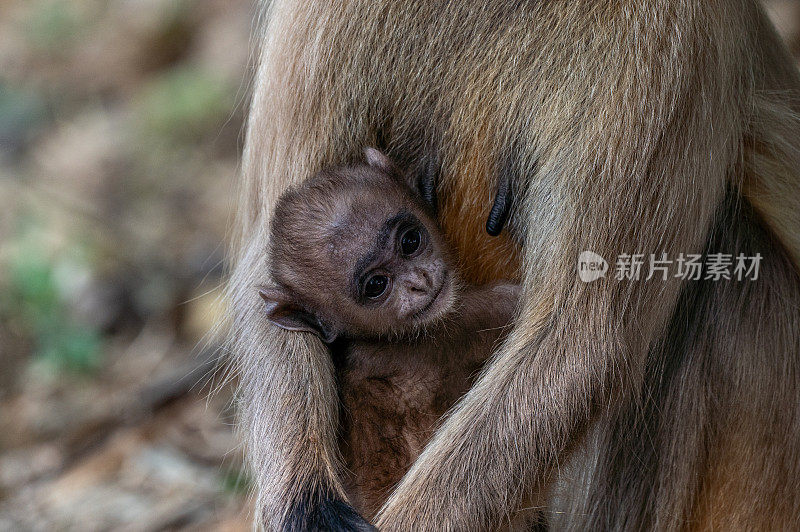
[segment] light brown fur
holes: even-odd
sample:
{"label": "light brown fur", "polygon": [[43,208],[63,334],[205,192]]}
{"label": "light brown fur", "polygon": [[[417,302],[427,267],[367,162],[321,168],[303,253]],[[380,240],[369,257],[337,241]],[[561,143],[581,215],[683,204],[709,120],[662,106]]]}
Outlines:
{"label": "light brown fur", "polygon": [[[261,42],[259,68],[248,133],[235,272],[231,286],[234,350],[242,382],[243,428],[258,489],[259,517],[269,529],[302,525],[310,507],[344,497],[335,435],[338,417],[333,368],[318,340],[274,331],[261,318],[252,286],[265,282],[268,219],[280,192],[326,166],[353,160],[363,145],[378,144],[403,165],[416,163],[432,145],[442,168],[439,192],[442,225],[467,276],[485,281],[515,268],[500,252],[481,256],[482,222],[501,166],[513,162],[515,202],[507,237],[521,247],[522,310],[508,339],[392,495],[376,522],[384,530],[488,530],[510,523],[525,504],[548,505],[554,529],[676,529],[720,523],[746,528],[800,526],[800,496],[790,480],[800,467],[800,337],[800,283],[797,272],[800,226],[800,81],[763,14],[752,0],[681,0],[505,2],[497,1],[418,2],[275,0]],[[621,253],[698,253],[716,244],[765,255],[762,280],[750,283],[619,282],[609,278],[584,285],[574,273],[578,253],[588,248],[611,260]]]}

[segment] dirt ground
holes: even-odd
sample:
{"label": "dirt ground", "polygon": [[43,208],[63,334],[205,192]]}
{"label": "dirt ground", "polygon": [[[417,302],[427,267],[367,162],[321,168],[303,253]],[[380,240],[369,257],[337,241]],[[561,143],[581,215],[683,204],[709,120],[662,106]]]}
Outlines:
{"label": "dirt ground", "polygon": [[[249,41],[254,11],[251,0],[0,0],[0,530],[250,530],[249,482],[235,434],[231,384],[221,385],[218,342],[208,333],[221,314],[220,293],[249,86]],[[800,0],[771,0],[768,9],[793,52],[800,57]]]}

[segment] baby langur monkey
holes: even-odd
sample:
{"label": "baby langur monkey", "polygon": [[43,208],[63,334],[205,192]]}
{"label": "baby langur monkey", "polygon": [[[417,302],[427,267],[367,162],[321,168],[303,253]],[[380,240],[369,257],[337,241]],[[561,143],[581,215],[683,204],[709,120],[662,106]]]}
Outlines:
{"label": "baby langur monkey", "polygon": [[426,444],[444,413],[468,390],[479,369],[503,336],[515,310],[519,293],[517,285],[499,284],[480,287],[460,286],[443,237],[435,221],[435,197],[432,184],[403,175],[382,152],[367,147],[365,164],[328,169],[283,195],[277,203],[271,230],[271,272],[274,286],[260,288],[270,321],[288,330],[313,332],[329,344],[337,369],[342,411],[340,449],[347,467],[344,480],[351,504],[365,517],[373,517]]}

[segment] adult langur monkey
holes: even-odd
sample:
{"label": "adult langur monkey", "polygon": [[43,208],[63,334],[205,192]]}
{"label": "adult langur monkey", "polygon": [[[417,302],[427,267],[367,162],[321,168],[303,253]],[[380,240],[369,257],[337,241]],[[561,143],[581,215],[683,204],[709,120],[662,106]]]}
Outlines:
{"label": "adult langur monkey", "polygon": [[[374,0],[275,0],[266,9],[244,160],[238,246],[231,288],[234,350],[241,378],[242,421],[258,491],[259,516],[269,530],[365,527],[343,500],[336,447],[338,408],[333,368],[325,346],[313,335],[281,331],[268,324],[256,287],[266,282],[268,220],[280,192],[327,166],[357,161],[364,146],[378,146],[404,167],[436,167],[439,219],[469,283],[516,277],[525,285],[516,325],[480,379],[450,415],[374,521],[381,530],[488,530],[524,523],[524,508],[545,507],[549,526],[556,529],[798,529],[800,517],[800,278],[800,80],[785,51],[755,0],[427,0],[423,2]],[[762,257],[758,280],[616,280],[613,263],[620,254],[668,255],[716,253]],[[589,249],[611,262],[611,273],[593,283],[582,283],[575,269],[580,252]],[[488,236],[485,223],[497,193],[510,214],[500,236]]]}

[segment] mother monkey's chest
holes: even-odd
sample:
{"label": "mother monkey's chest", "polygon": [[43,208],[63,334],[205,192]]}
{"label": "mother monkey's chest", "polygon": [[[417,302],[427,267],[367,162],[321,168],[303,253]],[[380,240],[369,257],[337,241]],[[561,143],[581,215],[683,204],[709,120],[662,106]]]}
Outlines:
{"label": "mother monkey's chest", "polygon": [[495,198],[497,182],[496,173],[487,171],[488,154],[477,152],[464,154],[466,159],[454,168],[450,175],[445,176],[440,186],[439,201],[439,221],[453,251],[457,256],[460,272],[466,282],[473,284],[480,284],[502,279],[518,280],[520,272],[520,242],[506,229],[497,236],[490,236],[486,229],[486,222]]}

